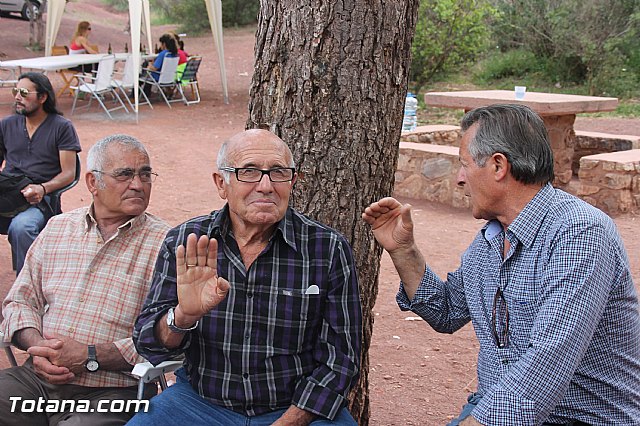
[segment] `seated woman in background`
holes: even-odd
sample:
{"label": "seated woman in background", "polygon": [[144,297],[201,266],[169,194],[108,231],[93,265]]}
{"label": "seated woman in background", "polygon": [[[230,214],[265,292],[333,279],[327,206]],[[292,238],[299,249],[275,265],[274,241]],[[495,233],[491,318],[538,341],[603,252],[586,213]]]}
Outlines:
{"label": "seated woman in background", "polygon": [[[72,38],[69,48],[69,54],[73,55],[76,54],[94,54],[99,52],[94,45],[89,44],[88,37],[91,31],[91,24],[87,21],[82,21],[78,23],[75,33]],[[76,67],[71,69],[87,73],[89,73],[95,68],[96,64],[89,64]]]}
{"label": "seated woman in background", "polygon": [[165,56],[166,57],[179,57],[177,43],[175,39],[172,35],[168,34],[164,34],[159,38],[161,51],[158,54],[153,63],[148,65],[147,68],[152,71],[151,73],[153,78],[157,81],[160,75],[158,71],[161,71]]}

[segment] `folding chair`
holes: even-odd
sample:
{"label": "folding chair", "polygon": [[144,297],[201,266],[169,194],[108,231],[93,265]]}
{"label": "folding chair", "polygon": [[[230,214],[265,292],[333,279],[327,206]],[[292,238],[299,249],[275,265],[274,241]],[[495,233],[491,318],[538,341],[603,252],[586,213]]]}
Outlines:
{"label": "folding chair", "polygon": [[[124,68],[122,72],[114,72],[114,75],[122,75],[121,79],[113,78],[113,84],[120,90],[133,112],[135,109],[126,91],[133,89],[135,79],[138,78],[138,72],[134,69],[132,57],[130,56],[126,59]],[[139,105],[149,105],[152,110],[153,108],[145,92],[140,89],[140,93],[146,102],[139,102]]]}
{"label": "folding chair", "polygon": [[176,79],[176,72],[178,65],[179,57],[165,57],[163,62],[158,81],[154,79],[151,73],[152,71],[148,69],[143,70],[145,74],[140,79],[140,83],[142,83],[142,91],[146,85],[150,85],[156,88],[166,103],[171,108],[170,102],[175,102],[182,101],[182,99],[170,100],[166,97],[163,89],[167,89],[171,88],[173,90],[178,89],[179,85],[178,81]]}
{"label": "folding chair", "polygon": [[[62,69],[56,71],[61,77],[64,82],[64,86],[56,93],[59,98],[64,92],[68,90],[70,95],[73,96],[73,91],[70,87],[73,81],[76,77],[75,76],[76,71],[69,69]],[[69,50],[66,45],[53,45],[52,48],[51,55],[54,56],[69,55]]]}
{"label": "folding chair", "polygon": [[[72,107],[71,116],[74,113],[77,101],[80,93],[84,93],[86,97],[89,96],[89,101],[85,107],[90,107],[92,100],[96,99],[111,120],[113,118],[110,112],[121,108],[128,112],[128,111],[118,94],[116,88],[112,83],[112,79],[115,63],[115,55],[109,55],[100,60],[97,72],[95,77],[79,74],[75,76],[78,78],[78,85],[71,88],[75,90],[74,101]],[[119,104],[109,110],[104,102],[106,95],[112,95],[114,103]]]}
{"label": "folding chair", "polygon": [[0,76],[0,87],[16,87],[18,82],[16,73],[16,69],[10,68],[12,69],[2,69],[2,76]]}
{"label": "folding chair", "polygon": [[[178,77],[179,81],[178,88],[180,94],[183,101],[186,105],[194,104],[200,102],[200,98],[199,87],[197,78],[197,74],[202,58],[201,56],[191,56],[188,60],[181,76]],[[183,87],[185,87],[190,85],[194,100],[189,101],[185,95]]]}
{"label": "folding chair", "polygon": [[138,377],[139,380],[138,385],[137,399],[143,399],[144,389],[144,385],[147,383],[158,381],[160,385],[161,390],[165,390],[168,386],[166,379],[165,374],[172,372],[183,366],[183,360],[169,360],[161,363],[156,366],[154,366],[149,362],[140,363],[136,364],[131,372],[132,375]]}

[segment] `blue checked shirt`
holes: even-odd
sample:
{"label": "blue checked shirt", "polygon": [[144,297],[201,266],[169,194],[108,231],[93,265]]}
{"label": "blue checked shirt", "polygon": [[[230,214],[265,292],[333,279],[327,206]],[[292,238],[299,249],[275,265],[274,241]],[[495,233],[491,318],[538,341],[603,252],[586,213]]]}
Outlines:
{"label": "blue checked shirt", "polygon": [[[339,233],[290,209],[279,223],[266,248],[247,270],[244,265],[230,226],[227,208],[186,222],[170,231],[160,251],[150,292],[135,326],[134,341],[140,354],[155,364],[185,352],[186,367],[193,389],[213,403],[250,416],[288,407],[293,405],[331,420],[346,403],[346,396],[358,377],[360,358],[362,317],[357,277],[350,245]],[[215,237],[219,245],[217,263],[219,275],[230,282],[231,288],[225,300],[202,319],[196,330],[187,334],[180,349],[168,350],[155,339],[154,326],[171,306],[177,306],[175,252],[178,244],[185,244],[190,233]]]}
{"label": "blue checked shirt", "polygon": [[[442,282],[428,266],[414,299],[409,301],[401,282],[397,300],[402,310],[413,310],[439,332],[453,333],[471,320],[480,343],[478,362],[478,392],[482,398],[472,414],[483,425],[539,425],[545,422],[560,424],[574,419],[593,425],[640,425],[640,319],[638,302],[625,249],[613,222],[607,215],[578,199],[548,185],[543,187],[509,227],[506,234],[511,246],[506,258],[502,259],[504,232],[498,221],[491,221],[480,232],[462,257],[461,266]],[[492,308],[498,287],[503,291],[509,313],[508,342],[506,348],[498,348],[492,330]]]}

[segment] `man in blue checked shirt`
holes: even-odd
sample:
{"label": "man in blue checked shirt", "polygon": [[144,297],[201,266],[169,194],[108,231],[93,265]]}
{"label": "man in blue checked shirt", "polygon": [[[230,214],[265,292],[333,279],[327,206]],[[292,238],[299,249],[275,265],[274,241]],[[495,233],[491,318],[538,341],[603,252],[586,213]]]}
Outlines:
{"label": "man in blue checked shirt", "polygon": [[288,207],[289,197],[297,176],[291,151],[279,137],[265,130],[248,130],[233,137],[222,145],[217,160],[218,171],[212,175],[219,194],[227,203],[223,209],[188,221],[170,231],[160,251],[150,292],[135,326],[134,341],[141,354],[155,364],[185,353],[185,369],[177,372],[177,383],[152,399],[149,412],[136,415],[130,425],[204,424],[209,425],[356,425],[346,406],[348,393],[358,376],[360,359],[362,316],[356,272],[350,246],[342,235]]}
{"label": "man in blue checked shirt", "polygon": [[640,425],[640,320],[638,302],[626,253],[613,221],[603,213],[585,202],[553,187],[553,157],[544,123],[531,109],[521,105],[494,105],[470,111],[463,119],[459,158],[462,166],[456,179],[470,199],[474,217],[488,221],[462,256],[460,267],[443,281],[427,265],[414,240],[410,207],[388,197],[372,204],[363,212],[363,219],[371,225],[376,239],[388,251],[401,278],[397,300],[401,309],[416,312],[438,332],[453,333],[471,320],[480,344],[478,360],[478,387],[452,425]]}

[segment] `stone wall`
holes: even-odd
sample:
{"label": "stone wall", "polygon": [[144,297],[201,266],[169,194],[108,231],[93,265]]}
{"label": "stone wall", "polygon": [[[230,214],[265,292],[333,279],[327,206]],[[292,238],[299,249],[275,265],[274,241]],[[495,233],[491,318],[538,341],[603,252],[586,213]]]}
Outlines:
{"label": "stone wall", "polygon": [[631,212],[640,213],[640,149],[585,156],[580,159],[578,196],[612,216]]}
{"label": "stone wall", "polygon": [[403,131],[401,135],[401,142],[423,143],[439,145],[459,146],[459,139],[461,135],[461,131],[459,126],[443,125],[428,125],[417,127],[415,130],[406,132]]}
{"label": "stone wall", "polygon": [[458,156],[459,148],[455,147],[440,145],[420,143],[401,142],[397,169],[395,177],[395,195],[438,202],[456,207],[469,208],[469,199],[465,197],[463,188],[457,186],[456,176],[460,167]]}
{"label": "stone wall", "polygon": [[577,176],[580,166],[580,159],[585,156],[636,149],[640,149],[640,137],[629,135],[616,135],[596,132],[576,131],[575,132],[576,136],[572,168],[574,176]]}

